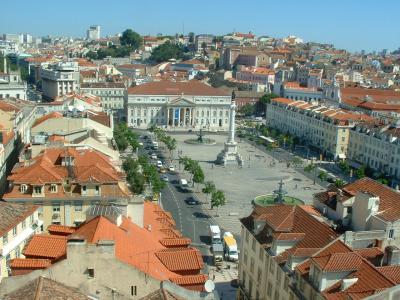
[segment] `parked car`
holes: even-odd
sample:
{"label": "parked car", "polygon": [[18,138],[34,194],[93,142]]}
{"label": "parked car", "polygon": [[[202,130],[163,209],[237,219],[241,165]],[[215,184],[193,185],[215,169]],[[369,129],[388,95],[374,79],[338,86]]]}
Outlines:
{"label": "parked car", "polygon": [[168,169],[170,172],[174,172],[175,171],[175,167],[172,165],[171,164],[168,168]]}
{"label": "parked car", "polygon": [[156,164],[156,165],[158,168],[162,168],[163,166],[162,162],[159,160],[158,160]]}
{"label": "parked car", "polygon": [[157,155],[154,153],[151,154],[151,159],[157,159]]}
{"label": "parked car", "polygon": [[162,175],[160,176],[162,177],[160,177],[162,181],[167,182],[169,181],[168,176],[164,174]]}

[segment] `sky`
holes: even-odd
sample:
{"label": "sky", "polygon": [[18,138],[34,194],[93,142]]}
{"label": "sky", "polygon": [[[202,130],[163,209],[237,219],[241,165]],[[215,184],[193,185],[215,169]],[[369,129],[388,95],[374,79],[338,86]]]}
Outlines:
{"label": "sky", "polygon": [[16,1],[1,1],[0,33],[29,33],[35,36],[43,35],[85,37],[86,29],[91,25],[100,25],[102,36],[119,33],[126,29],[131,28],[141,34],[145,35],[185,33],[211,33],[219,35],[235,31],[255,33],[257,36],[264,35],[275,37],[285,37],[290,34],[298,36],[308,41],[331,43],[337,47],[353,51],[365,50],[369,51],[386,49],[393,50],[400,48],[400,21],[398,15],[400,8],[400,1],[396,0],[377,1],[369,0],[287,0],[283,1],[275,0],[204,0],[200,1],[186,0],[142,0],[138,1],[128,0],[71,0],[67,1],[41,0],[20,0]]}

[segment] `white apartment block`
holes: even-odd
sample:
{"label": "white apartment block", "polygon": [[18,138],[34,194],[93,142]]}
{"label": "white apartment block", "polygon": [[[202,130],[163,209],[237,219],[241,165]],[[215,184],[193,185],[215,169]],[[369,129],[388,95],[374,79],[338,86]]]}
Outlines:
{"label": "white apartment block", "polygon": [[58,97],[75,92],[79,90],[79,71],[77,62],[61,62],[46,68],[42,68],[41,71],[43,98],[53,100]]}
{"label": "white apartment block", "polygon": [[11,259],[23,257],[22,252],[26,243],[34,234],[42,231],[41,227],[43,223],[39,219],[39,212],[40,208],[37,206],[30,206],[19,204],[12,204],[4,202],[0,202],[0,281],[5,277],[10,276],[10,271],[9,264]]}
{"label": "white apartment block", "polygon": [[87,39],[90,40],[96,40],[100,39],[101,34],[100,33],[100,26],[98,25],[91,25],[87,31]]}
{"label": "white apartment block", "polygon": [[[11,98],[9,97],[25,100],[27,99],[27,86],[26,82],[23,82],[19,73],[19,72],[10,71],[9,73],[1,73],[0,71],[0,99],[5,98]],[[6,64],[4,60],[5,65],[6,67]]]}
{"label": "white apartment block", "polygon": [[297,101],[284,98],[275,98],[267,106],[266,118],[267,120],[267,125],[277,129],[284,133],[289,133],[300,138],[306,143],[319,149],[323,152],[325,157],[330,157],[334,159],[346,159],[350,130],[359,122],[372,118],[365,115],[352,113],[341,109],[334,109],[303,101]]}
{"label": "white apartment block", "polygon": [[128,89],[126,103],[128,126],[132,127],[145,129],[152,125],[161,126],[168,129],[178,130],[201,129],[216,131],[227,131],[229,127],[229,112],[232,98],[230,93],[214,88],[198,81],[193,80],[188,82],[174,82],[168,81],[152,82],[133,87]]}

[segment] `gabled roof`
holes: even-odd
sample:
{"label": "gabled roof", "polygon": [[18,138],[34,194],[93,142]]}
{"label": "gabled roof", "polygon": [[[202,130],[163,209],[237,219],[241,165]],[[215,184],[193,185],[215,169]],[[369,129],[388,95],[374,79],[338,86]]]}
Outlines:
{"label": "gabled roof", "polygon": [[29,300],[48,300],[52,299],[63,300],[88,300],[92,299],[80,292],[78,289],[67,286],[55,281],[41,276],[29,282],[20,288],[8,294],[4,295],[3,300],[22,300],[20,299]]}
{"label": "gabled roof", "polygon": [[174,248],[170,249],[166,249],[156,252],[155,254],[164,265],[167,268],[171,271],[176,272],[192,270],[200,270],[203,266],[203,262],[202,257],[200,253],[197,249],[191,248]]}
{"label": "gabled roof", "polygon": [[362,257],[354,253],[330,253],[330,254],[314,256],[311,261],[316,264],[321,270],[328,272],[335,272],[352,271],[357,270],[360,266],[362,262]]}
{"label": "gabled roof", "polygon": [[48,259],[35,259],[23,258],[25,259],[20,258],[16,258],[12,260],[11,261],[10,267],[13,269],[42,269],[51,266],[51,261]]}

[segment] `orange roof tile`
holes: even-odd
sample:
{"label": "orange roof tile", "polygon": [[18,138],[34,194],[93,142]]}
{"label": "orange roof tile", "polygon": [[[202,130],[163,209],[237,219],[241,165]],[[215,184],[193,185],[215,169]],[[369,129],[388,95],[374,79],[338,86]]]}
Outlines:
{"label": "orange roof tile", "polygon": [[174,272],[186,271],[191,270],[200,270],[203,266],[203,262],[202,257],[200,253],[197,249],[191,248],[175,248],[171,249],[166,249],[156,252],[155,254],[164,265],[165,267]]}
{"label": "orange roof tile", "polygon": [[36,119],[37,120],[33,123],[32,128],[33,128],[44,122],[49,119],[58,118],[63,118],[63,115],[59,112],[53,112]]}
{"label": "orange roof tile", "polygon": [[20,258],[16,258],[12,260],[11,261],[10,267],[13,269],[42,269],[51,266],[51,261],[48,259],[41,259],[23,258],[25,259]]}
{"label": "orange roof tile", "polygon": [[47,231],[51,234],[58,235],[69,235],[75,232],[76,228],[74,227],[67,226],[61,225],[52,224],[47,227]]}
{"label": "orange roof tile", "polygon": [[160,240],[160,242],[163,246],[168,247],[179,247],[186,246],[190,245],[191,241],[189,238],[167,238]]}
{"label": "orange roof tile", "polygon": [[63,236],[50,235],[44,234],[37,234],[39,235],[34,235],[28,245],[24,249],[23,253],[26,257],[31,258],[35,257],[38,258],[48,258],[53,260],[58,259],[65,255],[66,251],[67,239]]}

